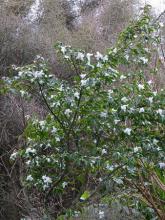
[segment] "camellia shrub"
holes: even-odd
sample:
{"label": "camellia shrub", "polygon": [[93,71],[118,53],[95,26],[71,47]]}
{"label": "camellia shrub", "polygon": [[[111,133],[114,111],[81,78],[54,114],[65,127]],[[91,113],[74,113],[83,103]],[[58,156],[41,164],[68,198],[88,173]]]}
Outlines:
{"label": "camellia shrub", "polygon": [[38,55],[33,64],[21,67],[13,67],[15,75],[11,78],[4,78],[3,89],[29,100],[37,93],[40,98],[40,102],[47,108],[47,116],[42,120],[35,115],[26,116],[27,124],[24,134],[25,144],[11,154],[11,160],[19,160],[23,161],[25,171],[22,184],[41,198],[47,210],[53,206],[52,216],[56,218],[72,209],[74,215],[84,204],[93,203],[98,199],[105,203],[110,203],[113,199],[117,199],[131,207],[138,210],[145,215],[147,220],[157,216],[160,220],[165,218],[165,128],[165,93],[163,89],[157,89],[153,76],[159,71],[156,65],[152,65],[152,56],[160,42],[157,33],[161,25],[151,19],[149,12],[149,7],[146,7],[138,20],[134,22],[121,33],[115,47],[108,49],[106,56],[99,53],[93,54],[58,43],[55,48],[73,70],[73,75],[69,82],[57,78],[50,73],[47,62]]}

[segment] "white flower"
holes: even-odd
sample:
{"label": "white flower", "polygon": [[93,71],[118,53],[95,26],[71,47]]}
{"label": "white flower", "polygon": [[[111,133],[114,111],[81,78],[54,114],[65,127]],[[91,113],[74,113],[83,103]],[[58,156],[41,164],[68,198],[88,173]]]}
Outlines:
{"label": "white flower", "polygon": [[140,108],[139,111],[139,113],[143,113],[145,111],[144,108]]}
{"label": "white flower", "polygon": [[64,188],[69,184],[67,182],[63,182],[62,185],[63,189]]}
{"label": "white flower", "polygon": [[23,72],[21,71],[20,72],[19,70],[18,75],[20,78],[23,74]]}
{"label": "white flower", "polygon": [[98,63],[97,64],[96,66],[99,68],[102,68],[103,64],[102,65],[100,62]]}
{"label": "white flower", "polygon": [[11,154],[10,158],[11,160],[15,160],[17,158],[18,152],[14,150],[15,151]]}
{"label": "white flower", "polygon": [[119,123],[121,121],[117,119],[114,120],[115,125]]}
{"label": "white flower", "polygon": [[121,184],[123,184],[123,180],[120,178],[113,178],[113,179],[116,183],[120,185]]}
{"label": "white flower", "polygon": [[108,90],[108,96],[111,97],[111,95],[113,92],[113,90]]}
{"label": "white flower", "polygon": [[164,169],[165,167],[165,163],[164,162],[160,162],[159,165],[160,169]]}
{"label": "white flower", "polygon": [[68,60],[70,57],[69,55],[64,55],[64,58]]}
{"label": "white flower", "polygon": [[142,84],[138,84],[138,88],[139,90],[143,90],[144,89],[144,85]]}
{"label": "white flower", "polygon": [[51,159],[50,158],[46,158],[46,160],[49,164],[51,161]]}
{"label": "white flower", "polygon": [[124,97],[120,100],[123,102],[127,102],[129,100],[125,97]]}
{"label": "white flower", "polygon": [[79,60],[83,61],[85,56],[83,53],[79,52],[78,53],[76,59]]}
{"label": "white flower", "polygon": [[154,144],[157,144],[159,141],[158,140],[154,138],[153,141]]}
{"label": "white flower", "polygon": [[114,166],[112,165],[107,164],[106,167],[107,170],[112,171],[114,170]]}
{"label": "white flower", "polygon": [[43,182],[47,184],[51,184],[52,183],[52,179],[49,177],[44,175],[43,177],[42,175],[42,178]]}
{"label": "white flower", "polygon": [[120,80],[126,79],[126,76],[122,75],[120,76]]}
{"label": "white flower", "polygon": [[57,127],[56,129],[53,125],[53,130],[52,128],[51,133],[56,133],[57,131]]}
{"label": "white flower", "polygon": [[58,137],[55,138],[57,142],[60,142],[60,138]]}
{"label": "white flower", "polygon": [[133,149],[134,153],[140,152],[138,151],[142,151],[142,148],[140,147],[134,147],[134,151]]}
{"label": "white flower", "polygon": [[88,81],[86,80],[81,80],[81,86],[86,86]]}
{"label": "white flower", "polygon": [[140,57],[140,59],[143,63],[144,64],[148,63],[148,59],[144,57]]}
{"label": "white flower", "polygon": [[129,59],[129,55],[127,54],[126,53],[125,57],[128,62]]}
{"label": "white flower", "polygon": [[108,55],[105,55],[102,60],[105,62],[108,61]]}
{"label": "white flower", "polygon": [[155,97],[157,95],[157,91],[154,91],[153,94]]}
{"label": "white flower", "polygon": [[80,75],[81,79],[84,79],[86,76],[86,74],[82,74]]}
{"label": "white flower", "polygon": [[106,149],[102,149],[101,155],[102,153],[102,155],[107,154],[107,150]]}
{"label": "white flower", "polygon": [[29,148],[26,149],[25,154],[29,154],[30,153],[31,154],[35,154],[36,153],[36,149],[33,149],[29,147]]}
{"label": "white flower", "polygon": [[152,79],[151,81],[150,79],[147,83],[150,85],[153,83]]}
{"label": "white flower", "polygon": [[46,123],[45,121],[40,121],[39,124],[41,127],[44,127]]}
{"label": "white flower", "polygon": [[101,117],[106,118],[107,116],[107,112],[101,112],[100,115]]}
{"label": "white flower", "polygon": [[114,48],[113,51],[113,53],[117,53],[117,48]]}
{"label": "white flower", "polygon": [[79,99],[79,92],[75,92],[74,95],[75,98]]}
{"label": "white flower", "polygon": [[104,211],[101,211],[100,209],[99,214],[99,219],[103,219],[105,216],[105,215]]}
{"label": "white flower", "polygon": [[124,128],[124,133],[128,135],[132,135],[131,134],[132,129],[130,128],[126,128],[125,130]]}
{"label": "white flower", "polygon": [[41,78],[44,74],[43,70],[39,71],[36,71],[31,74],[35,77],[33,78]]}
{"label": "white flower", "polygon": [[28,181],[33,181],[33,179],[32,175],[28,175],[26,179]]}
{"label": "white flower", "polygon": [[96,55],[95,56],[96,59],[98,60],[102,59],[101,60],[103,59],[103,55],[99,52],[97,51]]}
{"label": "white flower", "polygon": [[160,27],[164,27],[164,23],[162,22],[160,22],[159,25]]}
{"label": "white flower", "polygon": [[122,105],[121,108],[125,113],[126,110],[128,105]]}
{"label": "white flower", "polygon": [[23,97],[26,93],[24,90],[20,90],[21,96]]}
{"label": "white flower", "polygon": [[156,113],[161,115],[162,117],[163,113],[163,110],[162,109],[158,109],[156,112]]}
{"label": "white flower", "polygon": [[31,161],[32,160],[29,160],[25,162],[27,163],[25,164],[30,165]]}
{"label": "white flower", "polygon": [[66,52],[66,47],[65,46],[61,46],[61,51],[64,55]]}
{"label": "white flower", "polygon": [[65,113],[67,116],[71,115],[69,114],[73,112],[69,109],[67,109],[66,108]]}
{"label": "white flower", "polygon": [[149,97],[148,99],[151,104],[153,101],[153,97]]}
{"label": "white flower", "polygon": [[87,53],[86,56],[88,61],[88,65],[90,65],[91,57],[92,56],[94,55],[90,53]]}

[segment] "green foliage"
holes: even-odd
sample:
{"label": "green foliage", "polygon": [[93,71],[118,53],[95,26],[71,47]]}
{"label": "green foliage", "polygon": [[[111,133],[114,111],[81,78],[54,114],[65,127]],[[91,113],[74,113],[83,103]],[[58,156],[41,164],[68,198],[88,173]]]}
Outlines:
{"label": "green foliage", "polygon": [[[115,48],[110,48],[105,56],[98,52],[94,55],[59,43],[56,46],[57,51],[73,69],[74,73],[71,83],[58,79],[51,74],[44,59],[38,56],[33,65],[13,68],[19,74],[11,79],[5,78],[9,90],[15,94],[19,94],[26,98],[30,99],[34,91],[39,95],[41,100],[47,108],[48,113],[43,121],[35,116],[27,117],[27,126],[24,133],[26,144],[19,152],[15,152],[11,155],[11,159],[17,157],[23,158],[27,172],[24,180],[28,187],[34,187],[45,195],[46,199],[52,195],[62,198],[62,212],[66,212],[65,205],[68,201],[67,196],[71,195],[70,208],[75,210],[80,208],[82,203],[88,201],[93,198],[95,192],[106,193],[111,199],[115,194],[104,186],[109,182],[115,184],[119,190],[117,198],[125,198],[133,206],[137,208],[137,202],[142,200],[145,205],[152,208],[160,218],[165,209],[164,202],[155,200],[156,205],[142,192],[145,188],[154,198],[155,194],[164,201],[164,192],[160,186],[154,186],[153,177],[155,171],[163,185],[165,176],[165,151],[164,147],[165,137],[165,95],[164,90],[156,91],[154,81],[146,79],[145,68],[149,69],[149,65],[152,51],[151,45],[160,43],[158,39],[154,34],[157,30],[157,25],[152,23],[146,8],[140,19],[128,27],[120,36]],[[127,71],[122,71],[121,65],[126,65],[127,68],[135,66]]]}

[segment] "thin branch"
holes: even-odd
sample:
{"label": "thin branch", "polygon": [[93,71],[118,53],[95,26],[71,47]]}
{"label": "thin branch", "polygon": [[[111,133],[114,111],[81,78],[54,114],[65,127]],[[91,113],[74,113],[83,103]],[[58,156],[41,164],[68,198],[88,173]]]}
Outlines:
{"label": "thin branch", "polygon": [[65,131],[65,128],[63,124],[56,114],[54,113],[47,101],[47,99],[46,99],[44,94],[42,88],[41,84],[38,82],[37,82],[39,87],[40,93],[48,109],[53,116],[56,121],[60,124],[64,131]]}

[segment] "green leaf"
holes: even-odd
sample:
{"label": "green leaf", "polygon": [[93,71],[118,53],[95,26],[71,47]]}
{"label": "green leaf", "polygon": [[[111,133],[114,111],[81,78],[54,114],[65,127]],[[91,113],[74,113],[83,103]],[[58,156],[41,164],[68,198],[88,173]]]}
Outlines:
{"label": "green leaf", "polygon": [[88,191],[83,191],[85,192],[81,195],[80,200],[84,201],[88,199],[90,196],[90,192]]}

